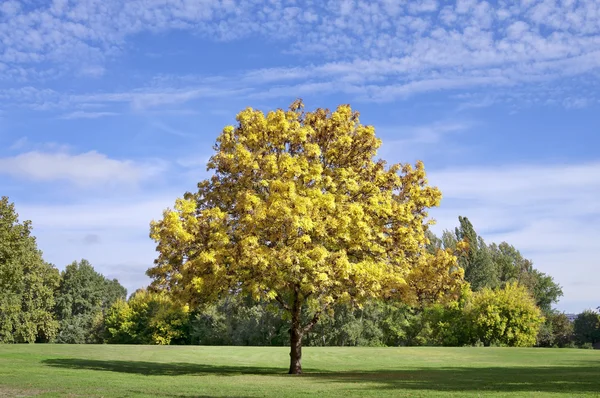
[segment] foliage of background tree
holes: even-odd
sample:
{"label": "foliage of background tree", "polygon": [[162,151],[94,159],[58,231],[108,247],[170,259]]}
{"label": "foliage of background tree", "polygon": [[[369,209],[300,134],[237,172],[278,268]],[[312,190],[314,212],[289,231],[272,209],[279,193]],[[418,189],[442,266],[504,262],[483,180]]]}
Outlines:
{"label": "foliage of background tree", "polygon": [[455,250],[459,242],[464,241],[469,245],[466,254],[458,257],[459,265],[464,269],[465,280],[470,283],[472,291],[477,291],[485,287],[492,288],[505,286],[510,283],[516,282],[526,287],[534,298],[538,306],[546,315],[552,311],[552,304],[556,303],[563,294],[561,287],[556,283],[552,277],[535,269],[531,260],[525,259],[515,247],[505,242],[498,244],[493,243],[487,246],[482,237],[478,236],[472,224],[467,217],[460,216],[459,225],[454,232],[444,231],[441,239],[432,234],[428,235],[432,243],[428,246],[429,250],[436,250],[442,248]]}
{"label": "foliage of background tree", "polygon": [[189,322],[190,318],[188,308],[172,301],[170,297],[163,293],[158,293],[139,288],[127,301],[119,299],[110,307],[105,316],[105,336],[106,342],[116,344],[157,344],[161,345],[178,344],[184,344],[188,342],[189,334]]}
{"label": "foliage of background tree", "polygon": [[251,296],[244,295],[239,292],[232,292],[232,294],[221,299],[217,302],[203,307],[201,311],[196,312],[193,316],[190,327],[190,338],[192,344],[212,345],[242,345],[265,346],[276,346],[289,345],[289,325],[282,320],[281,310],[266,303],[254,300]]}
{"label": "foliage of background tree", "polygon": [[473,330],[473,338],[482,342],[485,346],[500,345],[517,347],[524,346],[533,346],[536,342],[539,329],[544,320],[540,310],[536,305],[526,288],[515,283],[509,283],[504,288],[495,290],[486,288],[478,292],[474,293],[466,307],[466,313]]}
{"label": "foliage of background tree", "polygon": [[558,301],[558,298],[562,296],[563,292],[559,285],[555,283],[552,277],[534,269],[532,261],[525,259],[515,247],[503,241],[501,244],[497,245],[493,243],[489,246],[493,260],[496,265],[502,287],[508,283],[517,282],[522,285],[526,286],[536,301],[536,303],[545,314],[549,314],[552,309],[552,304]]}
{"label": "foliage of background tree", "polygon": [[569,319],[566,314],[553,311],[545,314],[546,320],[540,330],[538,337],[537,345],[543,347],[558,347],[560,348],[572,346],[573,342],[574,325]]}
{"label": "foliage of background tree", "polygon": [[[460,284],[461,272],[449,272],[456,260],[451,252],[440,250],[433,256],[425,250],[428,208],[439,204],[441,193],[427,184],[423,164],[386,166],[385,162],[373,160],[381,143],[372,127],[360,125],[357,113],[348,106],[340,106],[333,112],[322,109],[304,113],[302,102],[296,102],[288,111],[278,110],[264,114],[249,108],[237,115],[238,127],[225,127],[219,138],[207,167],[215,173],[210,179],[200,182],[197,194],[188,193],[176,202],[175,209],[165,211],[163,219],[152,224],[151,237],[157,241],[159,256],[154,267],[148,271],[155,288],[164,289],[191,305],[216,300],[235,288],[266,301],[277,301],[289,316],[291,338],[290,373],[301,373],[301,354],[302,338],[318,321],[322,313],[337,303],[351,301],[362,302],[372,297],[396,295],[407,300],[418,299],[413,288],[436,291],[429,284],[442,282],[446,290],[455,290]],[[425,279],[432,260],[437,262],[436,270],[445,268],[441,278],[432,281]],[[303,310],[312,313],[308,321],[302,322]],[[417,272],[420,278],[411,279],[411,274]]]}
{"label": "foliage of background tree", "polygon": [[471,321],[467,306],[474,295],[470,289],[469,285],[465,285],[458,300],[447,303],[437,303],[425,309],[424,316],[425,320],[430,326],[431,331],[428,341],[428,345],[445,346],[459,346],[470,345],[476,340],[473,336],[475,335],[474,325]]}
{"label": "foliage of background tree", "polygon": [[56,340],[60,343],[97,343],[102,341],[102,331],[98,327],[102,322],[103,313],[111,307],[115,301],[126,299],[126,289],[116,280],[109,280],[97,272],[87,260],[83,259],[79,262],[74,262],[68,265],[61,273],[60,285],[57,293],[55,311],[57,319],[60,323],[59,331]]}
{"label": "foliage of background tree", "polygon": [[482,238],[478,236],[471,222],[465,217],[459,216],[459,226],[455,230],[455,238],[457,242],[465,241],[468,245],[467,254],[458,258],[459,265],[464,269],[464,275],[465,281],[469,282],[473,291],[478,291],[484,288],[494,288],[500,285],[497,269],[494,263],[489,249]]}
{"label": "foliage of background tree", "polygon": [[582,346],[587,343],[593,345],[600,342],[600,315],[594,311],[590,310],[586,310],[578,315],[574,321],[574,337],[576,344]]}
{"label": "foliage of background tree", "polygon": [[379,324],[382,315],[382,307],[378,302],[372,301],[361,307],[358,307],[346,304],[339,304],[334,307],[331,312],[325,313],[320,321],[306,337],[305,344],[312,346],[383,346],[384,334]]}
{"label": "foliage of background tree", "polygon": [[42,254],[38,249],[35,239],[31,234],[31,221],[26,221],[20,224],[13,204],[9,202],[7,197],[1,197],[0,202],[0,342],[7,343],[27,343],[51,341],[55,336],[57,328],[57,323],[53,316],[52,311],[54,304],[54,293],[59,281],[59,275],[58,270],[43,260]]}

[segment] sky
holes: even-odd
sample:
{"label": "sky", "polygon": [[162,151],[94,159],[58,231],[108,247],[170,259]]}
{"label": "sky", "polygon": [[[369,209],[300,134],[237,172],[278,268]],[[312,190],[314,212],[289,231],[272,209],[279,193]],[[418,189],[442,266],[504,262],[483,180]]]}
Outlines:
{"label": "sky", "polygon": [[565,293],[557,307],[560,311],[577,312],[600,305],[600,282],[597,250],[600,232],[600,1],[594,0],[451,1],[353,0],[5,0],[0,2],[0,193],[14,202],[21,220],[30,219],[45,259],[61,269],[75,260],[88,259],[101,274],[118,279],[131,292],[150,283],[145,274],[156,256],[154,242],[148,237],[150,220],[161,218],[162,211],[208,176],[206,164],[217,136],[225,126],[235,124],[235,115],[248,106],[266,111],[286,107],[300,96],[308,109],[350,104],[361,113],[361,122],[374,126],[383,143],[378,155],[391,163],[424,160],[430,183],[442,189],[442,205],[429,213],[436,220],[435,233],[457,226],[459,215],[468,217],[487,243],[506,241],[520,250],[538,269],[553,276]]}

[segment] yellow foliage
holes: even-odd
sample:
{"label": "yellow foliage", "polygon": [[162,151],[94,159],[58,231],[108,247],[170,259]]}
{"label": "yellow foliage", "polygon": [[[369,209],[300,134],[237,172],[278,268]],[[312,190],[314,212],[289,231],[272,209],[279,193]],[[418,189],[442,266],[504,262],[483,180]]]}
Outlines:
{"label": "yellow foliage", "polygon": [[534,346],[540,326],[544,321],[544,317],[526,287],[522,286],[515,282],[507,284],[503,289],[494,290],[486,288],[473,294],[465,310],[476,336],[486,345],[497,344],[520,347]]}
{"label": "yellow foliage", "polygon": [[187,193],[176,202],[174,210],[166,210],[162,220],[151,223],[151,236],[158,244],[159,257],[147,274],[153,278],[153,286],[170,292],[185,302],[196,305],[226,294],[232,289],[240,289],[267,300],[276,300],[288,311],[307,303],[317,315],[333,303],[351,299],[358,303],[370,297],[394,296],[407,301],[428,302],[459,294],[462,276],[454,255],[444,251],[431,255],[425,251],[428,208],[440,205],[441,192],[428,184],[423,163],[386,165],[382,160],[374,160],[381,143],[372,126],[363,126],[349,105],[342,105],[332,112],[322,109],[306,113],[298,100],[288,111],[276,110],[266,114],[248,107],[237,115],[238,126],[227,126],[217,140],[214,153],[207,166],[214,176],[199,183],[197,193]]}

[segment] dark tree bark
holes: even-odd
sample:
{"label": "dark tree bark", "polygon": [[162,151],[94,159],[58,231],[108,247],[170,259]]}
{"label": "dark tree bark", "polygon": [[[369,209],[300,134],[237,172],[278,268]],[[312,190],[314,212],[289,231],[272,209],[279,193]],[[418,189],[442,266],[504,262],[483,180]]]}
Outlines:
{"label": "dark tree bark", "polygon": [[281,301],[280,304],[291,312],[292,318],[290,333],[291,346],[290,355],[290,363],[289,374],[301,374],[302,372],[301,360],[302,354],[302,341],[304,334],[308,333],[318,321],[322,312],[326,307],[316,312],[311,320],[303,327],[301,323],[301,315],[302,303],[298,293],[294,293],[294,300],[291,308]]}
{"label": "dark tree bark", "polygon": [[289,374],[301,374],[302,372],[301,360],[302,354],[302,339],[303,335],[301,331],[297,328],[292,327],[291,332],[291,340],[290,363]]}
{"label": "dark tree bark", "polygon": [[290,331],[291,348],[290,355],[290,363],[289,374],[301,374],[302,372],[301,362],[302,352],[302,346],[303,330],[301,324],[301,306],[299,294],[295,293],[291,311],[292,319]]}

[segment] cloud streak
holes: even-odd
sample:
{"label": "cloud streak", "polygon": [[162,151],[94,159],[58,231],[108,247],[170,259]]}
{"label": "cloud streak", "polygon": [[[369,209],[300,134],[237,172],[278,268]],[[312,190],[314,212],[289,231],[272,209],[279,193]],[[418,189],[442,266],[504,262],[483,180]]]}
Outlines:
{"label": "cloud streak", "polygon": [[78,154],[71,154],[65,151],[49,152],[31,151],[11,157],[0,158],[0,173],[16,178],[20,178],[40,182],[65,181],[81,188],[136,185],[145,180],[161,172],[163,165],[147,165],[137,164],[133,161],[112,159],[105,155],[94,151]]}

